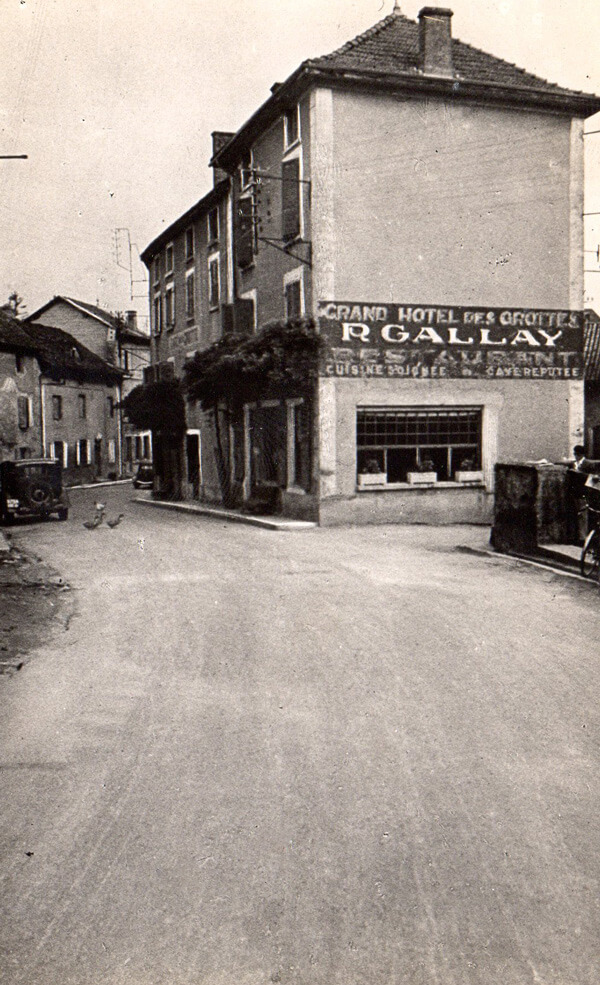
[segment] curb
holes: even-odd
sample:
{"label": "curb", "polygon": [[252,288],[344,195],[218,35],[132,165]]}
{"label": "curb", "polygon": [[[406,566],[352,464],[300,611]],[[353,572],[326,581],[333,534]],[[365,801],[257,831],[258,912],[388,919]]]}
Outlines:
{"label": "curb", "polygon": [[132,478],[126,479],[114,480],[71,486],[64,486],[70,493],[80,489],[83,490],[100,488],[102,487],[120,485],[130,483],[132,482]]}
{"label": "curb", "polygon": [[542,557],[533,558],[529,556],[514,554],[507,554],[498,551],[474,548],[467,546],[460,546],[457,549],[464,553],[470,553],[495,559],[509,560],[514,561],[553,572],[555,574],[567,577],[592,586],[595,584],[593,580],[585,577],[572,568],[566,566],[560,566],[548,559],[546,560]]}
{"label": "curb", "polygon": [[265,529],[283,532],[312,529],[317,527],[316,523],[308,521],[292,520],[281,520],[241,514],[231,511],[185,503],[176,503],[165,501],[145,499],[138,497],[134,497],[133,502],[153,507],[203,516],[259,527]]}

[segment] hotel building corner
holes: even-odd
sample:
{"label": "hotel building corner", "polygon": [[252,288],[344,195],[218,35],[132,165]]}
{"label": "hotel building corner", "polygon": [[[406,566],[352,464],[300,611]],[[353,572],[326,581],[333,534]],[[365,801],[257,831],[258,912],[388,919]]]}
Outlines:
{"label": "hotel building corner", "polygon": [[[290,515],[316,518],[323,524],[355,522],[489,522],[492,510],[494,467],[498,461],[561,460],[583,437],[583,121],[600,109],[599,98],[563,89],[452,38],[450,10],[425,7],[415,23],[397,11],[332,54],[303,63],[235,134],[216,134],[213,159],[215,189],[195,207],[202,217],[204,282],[196,279],[199,326],[191,320],[184,279],[170,290],[188,305],[182,314],[158,271],[162,262],[176,271],[177,234],[191,248],[190,212],[146,249],[144,257],[154,274],[152,292],[155,352],[170,346],[179,373],[177,351],[191,355],[233,329],[241,336],[259,335],[265,325],[311,318],[324,343],[316,375],[303,388],[267,390],[242,406],[229,408],[226,452],[241,504],[250,502],[258,485],[277,488],[276,508]],[[210,417],[187,406],[201,448],[197,482],[183,492],[197,498],[218,499]]]}

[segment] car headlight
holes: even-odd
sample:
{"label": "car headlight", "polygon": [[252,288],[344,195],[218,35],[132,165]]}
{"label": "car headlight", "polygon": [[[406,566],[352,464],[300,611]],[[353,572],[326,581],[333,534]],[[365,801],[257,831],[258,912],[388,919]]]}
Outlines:
{"label": "car headlight", "polygon": [[18,508],[20,504],[18,499],[7,499],[6,504],[8,509],[16,509]]}

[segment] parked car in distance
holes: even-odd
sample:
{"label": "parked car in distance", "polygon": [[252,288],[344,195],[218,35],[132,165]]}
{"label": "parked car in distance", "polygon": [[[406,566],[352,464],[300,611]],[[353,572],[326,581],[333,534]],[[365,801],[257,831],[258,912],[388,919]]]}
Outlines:
{"label": "parked car in distance", "polygon": [[152,463],[146,462],[141,462],[133,479],[133,486],[137,489],[152,489],[154,474]]}
{"label": "parked car in distance", "polygon": [[59,520],[67,520],[69,503],[66,490],[63,486],[62,467],[59,461],[48,459],[26,459],[17,461],[5,461],[0,463],[0,523],[7,524],[21,518],[46,518],[55,513]]}

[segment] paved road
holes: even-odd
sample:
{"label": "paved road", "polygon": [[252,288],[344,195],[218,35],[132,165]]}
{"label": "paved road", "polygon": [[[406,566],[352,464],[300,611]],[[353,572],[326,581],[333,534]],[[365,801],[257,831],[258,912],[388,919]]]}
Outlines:
{"label": "paved road", "polygon": [[112,515],[124,504],[125,519],[118,529],[83,530],[92,493],[78,492],[72,520],[27,528],[14,535],[60,569],[76,589],[76,610],[67,630],[0,689],[1,936],[3,948],[1,981],[15,985],[380,985],[597,985],[600,975],[598,761],[599,600],[595,589],[533,568],[454,551],[455,544],[484,541],[481,531],[391,527],[276,533],[129,504],[130,489],[103,489]]}

